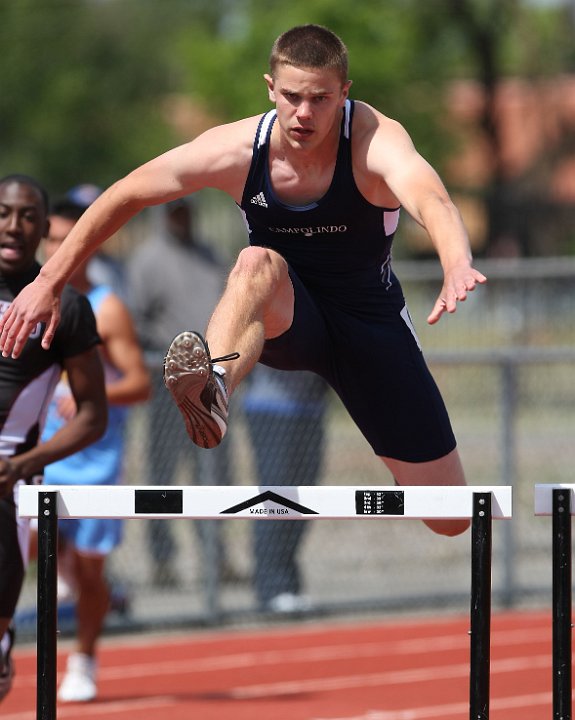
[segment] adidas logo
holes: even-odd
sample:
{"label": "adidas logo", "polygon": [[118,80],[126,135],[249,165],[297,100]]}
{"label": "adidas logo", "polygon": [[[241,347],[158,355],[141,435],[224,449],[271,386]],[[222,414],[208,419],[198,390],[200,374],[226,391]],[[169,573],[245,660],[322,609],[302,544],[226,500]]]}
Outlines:
{"label": "adidas logo", "polygon": [[268,206],[265,196],[263,192],[260,192],[260,193],[253,197],[252,196],[251,202],[252,204],[256,204],[267,208]]}

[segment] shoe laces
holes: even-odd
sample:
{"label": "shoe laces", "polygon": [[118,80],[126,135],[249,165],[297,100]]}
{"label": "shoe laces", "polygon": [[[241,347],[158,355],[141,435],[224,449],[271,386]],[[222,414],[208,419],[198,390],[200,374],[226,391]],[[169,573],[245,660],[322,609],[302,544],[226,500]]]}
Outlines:
{"label": "shoe laces", "polygon": [[210,358],[210,362],[213,364],[232,360],[239,359],[240,355],[238,352],[234,352],[227,354],[217,358]]}
{"label": "shoe laces", "polygon": [[222,362],[239,359],[240,355],[238,352],[233,352],[216,358],[212,358],[210,353],[209,346],[205,338],[202,338],[206,348],[209,360],[212,365]]}

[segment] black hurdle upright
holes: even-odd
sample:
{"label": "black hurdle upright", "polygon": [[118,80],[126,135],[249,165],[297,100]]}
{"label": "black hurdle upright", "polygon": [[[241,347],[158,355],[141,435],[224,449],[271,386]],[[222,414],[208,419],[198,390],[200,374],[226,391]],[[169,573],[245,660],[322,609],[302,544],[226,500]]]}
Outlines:
{"label": "black hurdle upright", "polygon": [[37,720],[56,720],[57,666],[57,558],[58,532],[57,491],[40,491],[38,495],[38,545],[37,608]]}
{"label": "black hurdle upright", "polygon": [[553,720],[571,720],[572,716],[572,564],[571,488],[560,489],[554,488],[552,492],[552,582],[553,628],[552,632],[553,652]]}
{"label": "black hurdle upright", "polygon": [[473,507],[471,541],[471,580],[470,639],[470,720],[488,720],[490,703],[490,644],[491,622],[491,577],[492,555],[492,493],[473,492]]}

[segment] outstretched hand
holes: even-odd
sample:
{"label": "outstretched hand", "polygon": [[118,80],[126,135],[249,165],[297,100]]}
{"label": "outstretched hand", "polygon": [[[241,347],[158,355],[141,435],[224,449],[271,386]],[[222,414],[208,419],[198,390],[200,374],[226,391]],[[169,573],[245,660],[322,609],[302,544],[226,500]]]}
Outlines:
{"label": "outstretched hand", "polygon": [[42,337],[42,347],[47,350],[51,344],[60,319],[60,296],[38,276],[34,281],[23,289],[8,308],[0,320],[0,348],[3,357],[18,358],[27,340],[33,332],[42,332],[39,323],[46,322],[46,328]]}
{"label": "outstretched hand", "polygon": [[470,266],[458,266],[445,273],[443,287],[431,313],[427,319],[428,324],[433,324],[437,323],[444,312],[453,313],[456,311],[457,303],[465,301],[468,293],[474,290],[477,284],[484,284],[488,279],[481,273]]}

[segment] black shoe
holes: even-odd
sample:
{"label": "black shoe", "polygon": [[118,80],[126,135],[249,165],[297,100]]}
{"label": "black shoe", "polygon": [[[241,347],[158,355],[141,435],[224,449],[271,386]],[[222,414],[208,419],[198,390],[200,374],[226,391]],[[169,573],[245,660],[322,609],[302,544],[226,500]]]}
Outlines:
{"label": "black shoe", "polygon": [[9,639],[9,644],[6,652],[0,652],[0,702],[7,696],[11,689],[14,675],[14,665],[11,657],[11,653],[14,643],[14,631],[12,627],[9,627],[6,633]]}

